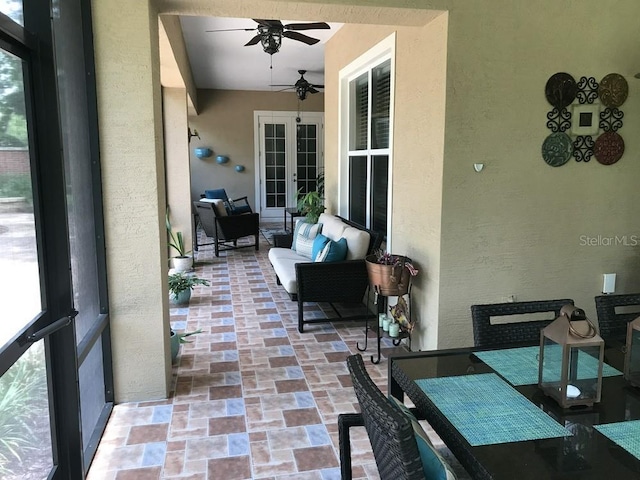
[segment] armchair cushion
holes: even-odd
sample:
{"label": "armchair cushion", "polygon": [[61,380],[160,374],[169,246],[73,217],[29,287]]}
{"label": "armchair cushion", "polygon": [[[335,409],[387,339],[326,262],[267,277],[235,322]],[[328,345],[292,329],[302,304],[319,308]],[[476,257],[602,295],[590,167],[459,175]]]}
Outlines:
{"label": "armchair cushion", "polygon": [[312,224],[302,221],[298,221],[294,231],[292,248],[295,252],[309,260],[312,259],[313,244],[316,237],[321,231],[322,227],[322,224]]}
{"label": "armchair cushion", "polygon": [[228,214],[225,205],[224,201],[221,199],[214,199],[204,198],[199,201],[207,203],[212,203],[215,210],[216,215],[219,216],[227,216]]}
{"label": "armchair cushion", "polygon": [[455,480],[456,476],[450,466],[435,448],[417,419],[409,409],[402,403],[394,397],[390,396],[390,400],[392,404],[408,417],[412,425],[420,456],[425,477],[430,480]]}

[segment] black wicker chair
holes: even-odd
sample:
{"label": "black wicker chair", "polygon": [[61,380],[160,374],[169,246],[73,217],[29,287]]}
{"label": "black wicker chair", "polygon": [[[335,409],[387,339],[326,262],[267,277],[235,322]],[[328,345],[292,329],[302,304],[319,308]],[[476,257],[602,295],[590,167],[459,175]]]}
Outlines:
{"label": "black wicker chair", "polygon": [[364,426],[367,431],[381,479],[386,480],[425,480],[423,468],[413,428],[410,419],[391,403],[373,382],[367,372],[361,356],[358,354],[347,357],[347,362],[354,388],[361,410],[361,414],[341,414],[338,418],[341,471],[343,480],[352,479],[351,470],[349,426]]}
{"label": "black wicker chair", "polygon": [[[213,238],[215,256],[218,257],[220,251],[230,250],[240,248],[255,247],[255,251],[259,250],[259,213],[247,213],[239,215],[225,216],[219,216],[214,207],[213,203],[196,201],[194,205],[198,220],[204,231],[207,236]],[[237,244],[238,239],[249,236],[254,236],[254,244],[242,245]]]}
{"label": "black wicker chair", "polygon": [[[540,343],[540,330],[549,324],[559,316],[562,306],[575,303],[572,299],[517,302],[493,304],[472,305],[471,310],[473,325],[474,343],[475,347],[497,347],[513,345],[534,345]],[[491,317],[540,313],[553,312],[553,317],[545,320],[521,321],[510,323],[491,323]]]}
{"label": "black wicker chair", "polygon": [[[627,323],[632,320],[640,316],[640,294],[619,294],[617,295],[604,295],[595,297],[596,309],[600,335],[605,341],[616,340],[624,340],[627,332]],[[637,307],[630,309],[634,311],[618,312],[616,312],[616,307]]]}

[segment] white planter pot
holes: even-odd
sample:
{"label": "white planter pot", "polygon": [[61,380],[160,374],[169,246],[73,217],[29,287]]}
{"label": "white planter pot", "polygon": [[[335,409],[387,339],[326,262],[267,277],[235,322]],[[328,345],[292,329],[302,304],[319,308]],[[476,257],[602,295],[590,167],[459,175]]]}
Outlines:
{"label": "white planter pot", "polygon": [[192,269],[192,263],[193,259],[189,255],[184,257],[173,257],[173,267],[176,272],[186,272]]}

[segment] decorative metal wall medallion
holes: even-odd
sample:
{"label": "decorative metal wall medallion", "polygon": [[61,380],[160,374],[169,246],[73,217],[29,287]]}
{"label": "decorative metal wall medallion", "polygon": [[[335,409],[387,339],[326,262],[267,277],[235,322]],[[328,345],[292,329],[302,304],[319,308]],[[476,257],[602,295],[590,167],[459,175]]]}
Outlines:
{"label": "decorative metal wall medallion", "polygon": [[606,108],[604,111],[600,112],[600,118],[599,127],[603,129],[606,132],[611,131],[615,132],[623,126],[622,118],[624,117],[624,113],[620,110],[614,107],[615,108]]}
{"label": "decorative metal wall medallion", "polygon": [[544,141],[542,147],[542,156],[545,162],[551,166],[556,167],[564,165],[571,158],[573,150],[573,145],[569,136],[564,133],[557,132],[555,133],[551,133]]}
{"label": "decorative metal wall medallion", "polygon": [[576,97],[578,88],[574,79],[570,74],[562,72],[553,75],[549,78],[545,87],[545,95],[549,103],[559,110],[571,104]]}
{"label": "decorative metal wall medallion", "polygon": [[589,162],[594,154],[593,149],[594,145],[594,141],[592,137],[588,135],[584,136],[580,135],[582,136],[577,136],[576,140],[573,143],[573,156],[577,162]]}
{"label": "decorative metal wall medallion", "polygon": [[560,109],[554,108],[553,110],[547,113],[547,127],[553,132],[564,132],[571,127],[571,113],[565,108]]}
{"label": "decorative metal wall medallion", "polygon": [[604,165],[610,165],[616,163],[623,155],[625,147],[623,138],[618,133],[612,132],[605,132],[596,139],[594,147],[594,155],[598,162]]}
{"label": "decorative metal wall medallion", "polygon": [[622,76],[616,73],[612,73],[605,76],[601,81],[599,87],[599,96],[603,104],[608,107],[619,107],[624,103],[628,95],[628,85],[626,79]]}
{"label": "decorative metal wall medallion", "polygon": [[590,104],[594,102],[598,97],[598,91],[599,85],[594,77],[588,77],[582,76],[576,85],[578,90],[576,96],[580,104]]}

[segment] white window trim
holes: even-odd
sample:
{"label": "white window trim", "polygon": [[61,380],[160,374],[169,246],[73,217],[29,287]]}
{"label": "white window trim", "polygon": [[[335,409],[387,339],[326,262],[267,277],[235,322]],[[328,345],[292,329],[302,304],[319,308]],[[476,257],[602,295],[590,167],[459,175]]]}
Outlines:
{"label": "white window trim", "polygon": [[389,123],[389,159],[387,203],[387,250],[391,251],[392,202],[393,196],[393,148],[395,77],[396,33],[394,32],[349,64],[339,71],[339,83],[338,102],[339,106],[338,127],[338,150],[339,154],[338,177],[338,213],[348,219],[349,179],[349,83],[362,74],[386,60],[390,58],[390,100]]}

